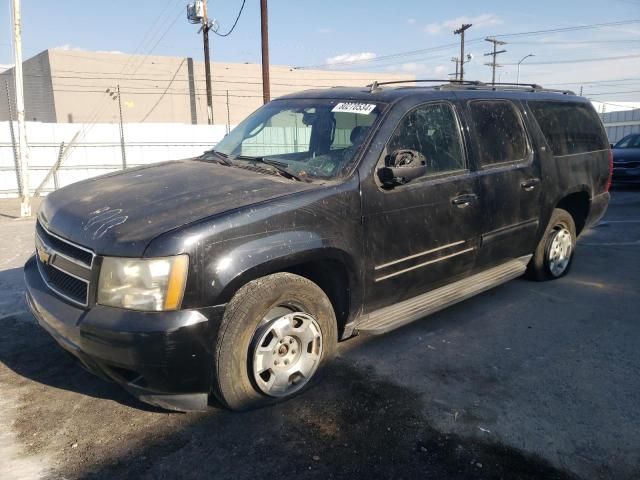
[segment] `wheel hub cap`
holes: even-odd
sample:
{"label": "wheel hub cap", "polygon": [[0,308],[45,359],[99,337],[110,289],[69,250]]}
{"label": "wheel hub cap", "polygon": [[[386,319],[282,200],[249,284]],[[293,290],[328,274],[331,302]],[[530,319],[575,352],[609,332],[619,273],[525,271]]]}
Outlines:
{"label": "wheel hub cap", "polygon": [[322,354],[322,336],[320,328],[316,320],[311,316],[302,312],[294,312],[272,320],[256,332],[253,355],[253,376],[258,387],[269,396],[280,397],[289,395],[302,388],[317,370]]}
{"label": "wheel hub cap", "polygon": [[553,238],[549,248],[548,259],[549,269],[554,276],[560,276],[566,269],[571,259],[573,244],[571,234],[567,228],[559,228]]}

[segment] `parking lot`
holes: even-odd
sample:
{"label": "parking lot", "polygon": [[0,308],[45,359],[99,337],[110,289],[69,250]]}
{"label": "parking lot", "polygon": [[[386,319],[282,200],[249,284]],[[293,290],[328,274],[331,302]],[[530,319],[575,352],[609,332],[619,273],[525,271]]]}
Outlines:
{"label": "parking lot", "polygon": [[340,344],[339,356],[324,382],[302,395],[280,405],[240,414],[214,407],[203,413],[169,413],[138,402],[118,388],[83,371],[39,328],[24,308],[21,266],[33,250],[33,220],[14,219],[8,207],[0,210],[0,478],[252,478],[533,478],[640,479],[640,362],[638,301],[640,297],[640,190],[616,190],[604,221],[580,237],[572,273],[556,282],[539,283],[518,279],[383,337],[361,336]]}

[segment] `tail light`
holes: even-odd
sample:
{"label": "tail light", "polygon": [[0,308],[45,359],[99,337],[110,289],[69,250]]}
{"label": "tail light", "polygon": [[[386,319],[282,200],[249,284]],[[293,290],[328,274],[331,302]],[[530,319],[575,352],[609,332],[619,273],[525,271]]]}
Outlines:
{"label": "tail light", "polygon": [[611,149],[610,148],[608,152],[609,168],[609,173],[605,189],[605,191],[609,192],[612,183],[613,169],[613,154]]}

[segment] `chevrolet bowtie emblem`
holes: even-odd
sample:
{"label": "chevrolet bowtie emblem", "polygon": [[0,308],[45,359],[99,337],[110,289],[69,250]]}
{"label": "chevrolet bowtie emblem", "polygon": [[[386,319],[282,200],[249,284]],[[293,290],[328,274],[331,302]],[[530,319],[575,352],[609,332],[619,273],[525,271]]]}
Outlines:
{"label": "chevrolet bowtie emblem", "polygon": [[38,257],[43,264],[50,264],[54,259],[55,253],[41,242],[39,238],[36,238],[36,250]]}

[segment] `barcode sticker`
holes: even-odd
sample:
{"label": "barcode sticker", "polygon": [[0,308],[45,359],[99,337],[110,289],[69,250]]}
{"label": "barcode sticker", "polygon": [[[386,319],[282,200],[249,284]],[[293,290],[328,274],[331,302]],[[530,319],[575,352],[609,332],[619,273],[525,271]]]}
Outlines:
{"label": "barcode sticker", "polygon": [[377,106],[374,104],[360,103],[346,102],[339,103],[332,109],[332,113],[333,112],[356,113],[357,114],[369,115]]}

